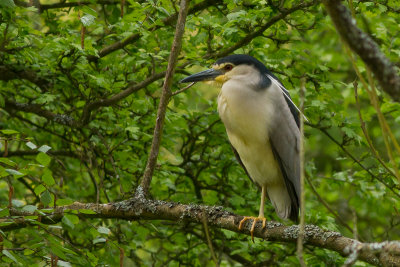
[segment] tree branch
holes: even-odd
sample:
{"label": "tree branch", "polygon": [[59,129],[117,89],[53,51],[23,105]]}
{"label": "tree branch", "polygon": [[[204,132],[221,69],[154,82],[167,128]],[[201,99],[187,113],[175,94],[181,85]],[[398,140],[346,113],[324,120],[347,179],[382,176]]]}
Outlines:
{"label": "tree branch", "polygon": [[8,111],[13,110],[17,111],[21,111],[35,114],[60,124],[72,127],[79,127],[79,123],[74,119],[71,117],[67,115],[53,113],[53,112],[46,110],[42,108],[42,105],[37,104],[19,103],[7,100],[6,99],[4,109]]}
{"label": "tree branch", "polygon": [[160,79],[164,76],[166,72],[157,73],[138,83],[133,85],[133,83],[124,90],[116,94],[109,98],[105,99],[101,99],[90,102],[85,106],[82,115],[81,120],[80,120],[82,125],[86,125],[90,120],[90,115],[93,110],[101,107],[108,106],[115,104],[121,100],[127,97],[133,93],[147,86],[153,82]]}
{"label": "tree branch", "polygon": [[[14,151],[8,151],[7,157],[17,156],[19,157],[24,156],[36,156],[36,155],[41,152],[37,150],[18,150]],[[79,158],[79,156],[75,153],[73,151],[61,150],[57,150],[53,151],[51,150],[47,152],[49,155],[56,156],[62,156],[75,158]]]}
{"label": "tree branch", "polygon": [[[167,220],[177,222],[189,222],[201,224],[205,218],[209,226],[225,229],[250,236],[250,230],[252,222],[247,222],[242,230],[238,230],[238,226],[243,216],[226,211],[221,207],[192,204],[186,205],[173,202],[169,202],[145,199],[143,195],[137,194],[135,198],[119,202],[106,204],[86,203],[75,202],[74,204],[55,208],[54,212],[41,217],[41,224],[54,224],[60,222],[64,215],[71,211],[78,212],[78,216],[82,218],[107,218],[129,220]],[[305,225],[304,239],[305,245],[322,248],[337,252],[344,257],[352,255],[363,261],[375,265],[396,266],[400,265],[400,248],[398,242],[370,243],[362,243],[356,240],[342,236],[339,232],[324,230],[314,225]],[[297,225],[287,226],[277,222],[269,221],[263,229],[260,221],[256,225],[254,236],[268,241],[289,243],[296,244],[299,229]],[[0,219],[0,230],[5,231],[31,226],[35,226],[39,223],[35,220],[23,218],[26,216],[33,216],[37,213],[30,213],[11,208],[10,211],[10,216],[22,216],[18,218],[8,218]],[[88,210],[90,210],[92,214],[88,214]]]}
{"label": "tree branch", "polygon": [[147,195],[155,166],[157,161],[165,117],[165,115],[168,103],[172,94],[171,90],[172,80],[174,72],[178,59],[179,54],[181,49],[182,39],[185,27],[186,18],[188,11],[188,7],[191,0],[181,0],[178,20],[177,22],[175,35],[171,50],[171,54],[170,55],[161,97],[158,109],[155,128],[154,129],[153,139],[150,152],[141,183],[141,188],[145,196]]}
{"label": "tree branch", "polygon": [[90,5],[94,4],[107,5],[111,5],[120,4],[120,1],[106,0],[97,0],[94,2],[89,1],[77,2],[67,2],[63,1],[58,3],[48,4],[40,4],[40,12],[42,12],[49,9],[66,8],[68,8],[78,6]]}
{"label": "tree branch", "polygon": [[[139,40],[142,35],[139,33],[134,33],[126,38],[105,47],[99,51],[97,56],[90,55],[87,57],[89,61],[94,61],[107,55],[115,51],[123,48],[127,45]],[[199,11],[203,10],[208,7],[216,4],[221,2],[221,0],[206,0],[202,2],[195,5],[189,9],[188,14],[192,14]],[[178,14],[175,13],[170,16],[164,19],[162,25],[156,25],[151,27],[146,30],[152,32],[161,28],[165,26],[171,25],[177,18]]]}
{"label": "tree branch", "polygon": [[263,35],[264,31],[265,31],[274,24],[291,14],[301,9],[312,6],[319,2],[319,0],[314,0],[310,2],[304,2],[293,7],[288,9],[282,9],[279,14],[271,18],[268,22],[263,25],[257,30],[249,34],[239,41],[232,46],[222,51],[207,55],[206,58],[218,58],[226,56],[230,54],[236,50],[248,44],[255,38]]}
{"label": "tree branch", "polygon": [[400,79],[394,66],[380,50],[378,45],[366,34],[358,28],[349,10],[343,5],[342,5],[340,0],[324,0],[324,3],[329,14],[339,34],[344,42],[348,44],[351,49],[361,58],[374,74],[383,90],[392,97],[393,100],[400,102]]}
{"label": "tree branch", "polygon": [[14,66],[14,68],[9,67],[11,66],[4,65],[0,65],[0,80],[7,81],[18,79],[22,79],[27,80],[38,86],[38,87],[46,89],[51,87],[52,86],[51,82],[50,82],[43,78],[38,76],[37,72],[33,70],[28,69],[24,66],[19,66],[20,70],[17,70]]}

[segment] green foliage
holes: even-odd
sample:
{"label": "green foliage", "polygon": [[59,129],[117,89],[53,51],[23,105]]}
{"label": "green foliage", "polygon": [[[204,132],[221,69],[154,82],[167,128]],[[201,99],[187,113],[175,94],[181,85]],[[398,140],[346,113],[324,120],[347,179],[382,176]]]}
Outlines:
{"label": "green foliage", "polygon": [[[0,233],[3,238],[1,261],[11,265],[43,265],[58,257],[59,266],[119,266],[120,254],[126,266],[214,266],[202,225],[152,221],[94,220],[80,219],[79,214],[93,214],[93,210],[66,213],[58,224],[52,225],[43,224],[40,219],[58,206],[71,204],[75,201],[91,203],[107,203],[129,198],[140,182],[150,149],[163,76],[152,76],[166,70],[175,28],[176,12],[179,8],[178,1],[126,1],[123,18],[119,1],[102,4],[92,0],[90,5],[67,6],[76,2],[60,1],[62,8],[56,8],[44,0],[38,7],[24,7],[21,1],[4,0],[0,5],[0,154],[0,226],[7,225],[15,219],[10,217],[8,194],[13,191],[13,208],[36,215],[24,218],[38,225]],[[198,8],[188,16],[181,55],[174,78],[173,91],[182,87],[178,82],[184,75],[208,67],[219,54],[238,44],[234,52],[251,54],[265,63],[290,91],[295,103],[299,103],[298,91],[301,77],[307,78],[305,113],[310,123],[305,127],[306,149],[306,171],[322,202],[308,184],[306,191],[306,221],[351,237],[353,233],[347,228],[356,229],[360,240],[371,242],[400,239],[398,203],[400,197],[398,181],[372,154],[362,130],[354,98],[354,81],[356,76],[341,46],[340,41],[323,7],[318,2],[294,10],[274,21],[277,16],[306,1],[192,1],[190,8]],[[173,97],[168,107],[158,163],[151,185],[151,194],[154,199],[221,206],[237,214],[257,215],[260,195],[236,161],[217,113],[215,100],[219,89],[200,84]],[[222,266],[278,265],[291,266],[298,264],[295,245],[258,241],[254,245],[248,237],[220,229],[209,229],[215,252]],[[353,4],[358,25],[376,41],[389,59],[397,63],[400,52],[400,39],[396,37],[400,20],[392,2],[360,1]],[[376,150],[392,171],[378,119],[365,91],[359,86],[361,112]],[[309,266],[340,266],[344,260],[338,254],[322,249],[305,247],[305,260]],[[395,136],[399,138],[399,104],[391,102],[387,95],[379,94],[382,110]],[[118,101],[104,104],[101,100],[112,99],[125,90],[132,90]],[[268,219],[278,220],[271,205],[266,205]],[[151,83],[131,89],[150,77],[154,78]],[[255,32],[266,25],[265,31],[253,37]],[[107,49],[124,44],[111,53]],[[359,67],[365,75],[365,68],[359,60]],[[326,209],[325,204],[332,208],[335,214]],[[395,161],[399,163],[399,155],[395,153]]]}

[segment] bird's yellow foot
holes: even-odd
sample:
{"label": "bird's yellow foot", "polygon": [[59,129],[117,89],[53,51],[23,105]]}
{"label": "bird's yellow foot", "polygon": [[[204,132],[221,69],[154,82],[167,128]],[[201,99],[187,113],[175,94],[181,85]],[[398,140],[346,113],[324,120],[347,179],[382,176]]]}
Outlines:
{"label": "bird's yellow foot", "polygon": [[262,220],[262,229],[265,228],[266,224],[266,218],[262,217],[258,217],[246,216],[240,221],[238,229],[241,230],[242,230],[244,223],[248,220],[253,220],[252,226],[250,231],[251,235],[251,238],[254,244],[254,232],[255,226],[257,221]]}

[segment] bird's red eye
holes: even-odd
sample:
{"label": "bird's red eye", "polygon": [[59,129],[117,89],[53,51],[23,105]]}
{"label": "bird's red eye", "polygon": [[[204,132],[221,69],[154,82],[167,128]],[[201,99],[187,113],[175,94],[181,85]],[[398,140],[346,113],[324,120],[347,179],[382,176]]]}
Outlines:
{"label": "bird's red eye", "polygon": [[226,64],[224,68],[227,72],[228,71],[232,70],[233,66],[229,64],[227,66]]}

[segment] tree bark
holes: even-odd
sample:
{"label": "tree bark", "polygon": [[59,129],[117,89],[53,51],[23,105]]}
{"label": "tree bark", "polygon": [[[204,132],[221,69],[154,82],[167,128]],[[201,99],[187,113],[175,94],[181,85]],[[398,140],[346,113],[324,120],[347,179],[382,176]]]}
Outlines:
{"label": "tree bark", "polygon": [[[76,202],[71,205],[57,207],[53,212],[41,217],[41,224],[54,224],[60,222],[64,214],[72,210],[78,211],[78,216],[82,218],[110,218],[128,220],[166,220],[173,221],[178,223],[187,222],[202,224],[205,218],[209,226],[228,230],[250,236],[250,230],[252,221],[246,222],[242,230],[237,229],[240,222],[244,217],[224,210],[221,206],[208,206],[193,204],[184,205],[179,203],[145,199],[143,195],[137,194],[135,198],[119,202],[106,204],[86,203],[82,203]],[[306,225],[304,235],[304,245],[323,248],[337,252],[344,257],[349,256],[374,265],[395,266],[400,266],[400,242],[367,243],[362,243],[356,240],[342,236],[339,232],[324,230],[314,225]],[[286,226],[278,222],[269,221],[263,230],[261,222],[257,223],[254,233],[255,237],[261,238],[267,241],[291,243],[295,244],[297,241],[299,229],[298,225]],[[10,216],[21,216],[18,218],[8,218],[0,219],[0,230],[5,231],[31,226],[35,226],[39,223],[34,219],[25,220],[24,217],[37,215],[37,213],[32,213],[20,211],[14,208],[10,208]]]}

